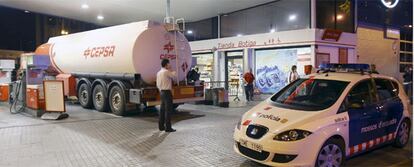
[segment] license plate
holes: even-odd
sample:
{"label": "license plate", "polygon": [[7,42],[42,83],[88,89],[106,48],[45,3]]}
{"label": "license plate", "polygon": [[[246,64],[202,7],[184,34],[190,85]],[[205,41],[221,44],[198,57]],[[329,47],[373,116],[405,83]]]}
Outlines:
{"label": "license plate", "polygon": [[259,144],[247,141],[248,140],[241,139],[239,140],[240,144],[241,145],[248,148],[258,152],[262,152],[263,146]]}

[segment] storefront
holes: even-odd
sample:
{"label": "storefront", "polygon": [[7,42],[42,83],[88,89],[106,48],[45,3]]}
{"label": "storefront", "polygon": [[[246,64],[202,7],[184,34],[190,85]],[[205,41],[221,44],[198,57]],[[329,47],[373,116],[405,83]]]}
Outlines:
{"label": "storefront", "polygon": [[233,84],[238,83],[241,89],[243,84],[242,75],[251,69],[256,77],[255,86],[261,93],[275,93],[287,84],[287,80],[290,70],[293,65],[297,65],[299,75],[305,75],[304,66],[309,65],[316,67],[323,63],[356,63],[356,34],[352,33],[338,32],[332,32],[331,30],[313,29],[303,29],[301,30],[295,30],[252,35],[236,37],[224,38],[190,42],[191,47],[194,55],[207,52],[213,55],[213,67],[211,81],[227,81],[227,87]]}
{"label": "storefront", "polygon": [[192,63],[192,68],[197,69],[198,69],[198,73],[200,74],[200,78],[199,79],[206,82],[209,82],[213,80],[213,76],[214,54],[211,52],[208,52],[204,53],[197,53],[192,55],[193,60]]}

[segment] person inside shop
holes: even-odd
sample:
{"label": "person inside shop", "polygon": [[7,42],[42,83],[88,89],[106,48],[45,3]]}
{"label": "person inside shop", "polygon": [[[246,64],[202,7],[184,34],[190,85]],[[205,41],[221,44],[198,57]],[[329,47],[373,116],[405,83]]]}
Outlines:
{"label": "person inside shop", "polygon": [[188,72],[186,78],[187,76],[187,82],[189,83],[193,83],[200,80],[200,75],[198,67],[194,67],[196,68],[193,68]]}
{"label": "person inside shop", "polygon": [[171,132],[175,132],[176,130],[172,128],[171,123],[171,118],[170,116],[173,110],[172,84],[174,79],[177,75],[176,72],[171,69],[171,67],[170,63],[168,59],[163,59],[161,62],[161,66],[162,66],[161,70],[157,73],[156,80],[156,85],[160,92],[161,102],[159,118],[159,130],[162,131]]}
{"label": "person inside shop", "polygon": [[371,73],[375,74],[379,74],[379,73],[376,68],[376,65],[375,64],[371,64],[370,66],[371,70],[370,68],[371,72]]}
{"label": "person inside shop", "polygon": [[252,72],[252,71],[251,67],[250,70],[243,75],[243,78],[245,86],[245,90],[246,100],[248,101],[252,101],[253,99],[253,92],[254,94],[253,89],[254,91],[253,87],[253,83],[255,79],[255,78]]}
{"label": "person inside shop", "polygon": [[413,77],[413,69],[411,67],[407,67],[406,66],[405,71],[403,75],[404,83],[403,81],[404,89],[405,91],[410,100],[410,101],[412,105],[412,93]]}
{"label": "person inside shop", "polygon": [[288,83],[291,83],[298,79],[299,79],[299,75],[297,71],[297,66],[295,65],[294,64],[291,68],[291,70],[289,74]]}

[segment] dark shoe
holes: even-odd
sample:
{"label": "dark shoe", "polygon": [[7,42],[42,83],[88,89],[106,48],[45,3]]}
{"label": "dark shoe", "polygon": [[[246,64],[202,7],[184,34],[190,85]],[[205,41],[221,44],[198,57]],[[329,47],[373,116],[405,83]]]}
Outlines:
{"label": "dark shoe", "polygon": [[164,131],[166,132],[175,132],[177,130],[170,128],[172,129],[168,129]]}
{"label": "dark shoe", "polygon": [[161,131],[164,131],[166,129],[163,127],[159,127],[160,132]]}

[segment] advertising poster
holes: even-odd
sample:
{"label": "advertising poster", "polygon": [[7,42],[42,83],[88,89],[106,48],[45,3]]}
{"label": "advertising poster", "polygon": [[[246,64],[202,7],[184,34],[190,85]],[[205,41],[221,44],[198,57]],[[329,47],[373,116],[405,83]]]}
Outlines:
{"label": "advertising poster", "polygon": [[303,75],[303,66],[298,66],[298,55],[310,55],[310,48],[306,47],[304,48],[296,48],[282,49],[264,50],[260,50],[256,51],[256,56],[255,60],[256,64],[256,86],[260,91],[261,93],[270,94],[278,92],[278,91],[288,84],[288,77],[290,70],[293,65],[297,65],[299,75]]}

